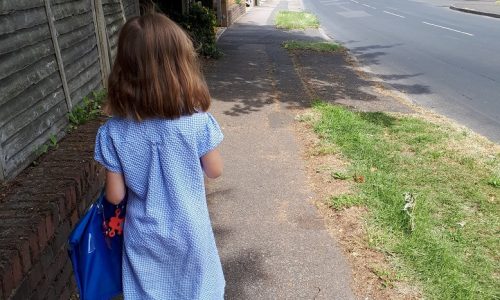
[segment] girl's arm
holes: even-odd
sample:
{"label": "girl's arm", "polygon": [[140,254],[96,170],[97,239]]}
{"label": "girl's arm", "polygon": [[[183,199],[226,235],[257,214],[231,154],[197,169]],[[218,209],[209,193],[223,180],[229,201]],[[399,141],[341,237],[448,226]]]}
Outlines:
{"label": "girl's arm", "polygon": [[201,157],[201,161],[202,167],[207,177],[212,178],[216,178],[222,175],[223,167],[222,157],[217,149],[216,149],[209,152]]}
{"label": "girl's arm", "polygon": [[126,189],[124,179],[122,174],[109,171],[106,171],[106,198],[111,204],[118,205],[125,197],[126,193]]}

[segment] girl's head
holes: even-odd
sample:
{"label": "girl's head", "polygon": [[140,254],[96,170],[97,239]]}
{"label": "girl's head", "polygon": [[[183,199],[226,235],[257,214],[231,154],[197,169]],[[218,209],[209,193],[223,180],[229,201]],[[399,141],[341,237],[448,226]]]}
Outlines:
{"label": "girl's head", "polygon": [[199,110],[206,111],[210,105],[210,97],[208,89],[199,67],[197,58],[192,42],[188,36],[178,25],[162,14],[153,13],[139,17],[135,17],[126,22],[119,35],[117,55],[108,82],[108,96],[107,109],[112,115],[139,120],[150,118],[165,118],[172,119],[192,114]]}

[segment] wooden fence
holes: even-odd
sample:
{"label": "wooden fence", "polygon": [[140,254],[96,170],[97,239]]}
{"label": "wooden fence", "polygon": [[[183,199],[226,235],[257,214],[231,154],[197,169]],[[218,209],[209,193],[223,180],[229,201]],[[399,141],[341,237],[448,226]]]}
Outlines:
{"label": "wooden fence", "polygon": [[109,73],[111,63],[116,51],[119,30],[127,18],[139,14],[139,0],[0,0],[0,181],[14,177],[38,155],[37,150],[53,136],[62,137],[68,124],[67,115],[82,99],[93,91],[102,88],[105,79]]}

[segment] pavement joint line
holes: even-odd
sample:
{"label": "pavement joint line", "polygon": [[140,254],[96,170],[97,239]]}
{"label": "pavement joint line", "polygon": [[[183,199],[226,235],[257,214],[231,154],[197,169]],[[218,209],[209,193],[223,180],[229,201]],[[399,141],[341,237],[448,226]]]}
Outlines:
{"label": "pavement joint line", "polygon": [[383,12],[394,16],[402,18],[407,18],[404,16],[400,15],[386,11],[384,10]]}
{"label": "pavement joint line", "polygon": [[444,29],[456,32],[471,36],[475,36],[473,34],[457,30],[447,27],[438,25],[436,24],[430,23],[423,21],[422,22],[422,23],[432,26],[438,27]]}

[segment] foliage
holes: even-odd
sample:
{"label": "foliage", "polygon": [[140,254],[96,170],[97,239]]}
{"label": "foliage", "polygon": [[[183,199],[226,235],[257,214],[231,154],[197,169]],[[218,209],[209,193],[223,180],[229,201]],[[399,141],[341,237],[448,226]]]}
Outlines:
{"label": "foliage", "polygon": [[[500,227],[498,176],[500,168],[500,157],[497,149],[454,128],[443,124],[437,125],[415,117],[390,115],[382,113],[353,112],[341,107],[318,102],[314,104],[314,111],[321,116],[311,122],[322,143],[335,144],[342,156],[352,161],[348,173],[363,177],[364,181],[357,181],[356,189],[360,192],[329,199],[328,204],[336,209],[362,204],[366,206],[370,213],[366,222],[370,246],[390,254],[398,273],[423,285],[426,299],[499,299],[500,288],[498,284],[500,240],[498,234]],[[348,176],[340,173],[332,176],[340,179]]]}
{"label": "foliage", "polygon": [[275,23],[278,28],[287,29],[299,29],[303,30],[307,28],[319,28],[319,21],[316,16],[310,13],[303,12],[287,11],[279,11],[276,17]]}
{"label": "foliage", "polygon": [[91,97],[84,97],[81,104],[74,107],[72,111],[68,114],[68,118],[70,122],[70,127],[73,129],[80,125],[85,123],[90,120],[95,118],[101,114],[101,106],[106,96],[106,90],[100,90],[102,91],[93,92]]}
{"label": "foliage", "polygon": [[189,14],[181,17],[180,24],[188,32],[192,39],[197,52],[201,55],[213,58],[217,58],[221,56],[222,53],[218,49],[216,45],[216,35],[217,19],[215,13],[211,10],[203,6],[200,3],[196,2],[190,5]]}
{"label": "foliage", "polygon": [[288,50],[309,50],[321,52],[336,52],[343,49],[344,48],[340,45],[335,43],[329,42],[320,42],[304,41],[300,41],[293,40],[289,41],[285,41],[283,44],[283,47]]}

